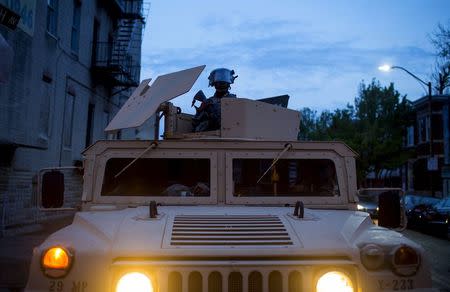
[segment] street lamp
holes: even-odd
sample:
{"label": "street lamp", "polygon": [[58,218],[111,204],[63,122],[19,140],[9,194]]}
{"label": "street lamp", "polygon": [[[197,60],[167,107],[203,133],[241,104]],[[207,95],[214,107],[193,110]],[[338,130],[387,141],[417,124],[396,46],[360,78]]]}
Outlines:
{"label": "street lamp", "polygon": [[[421,79],[420,78],[403,67],[399,66],[391,66],[386,64],[378,67],[379,71],[383,71],[387,72],[393,69],[399,69],[405,72],[409,75],[428,88],[428,106],[429,116],[430,122],[429,120],[429,125],[430,147],[429,145],[430,157],[432,159],[434,159],[433,143],[432,126],[432,83],[430,82],[426,82]],[[433,182],[432,177],[432,173],[430,176],[430,186],[432,195],[434,196]]]}
{"label": "street lamp", "polygon": [[398,69],[402,70],[408,74],[421,83],[428,87],[428,96],[429,100],[431,100],[432,92],[432,83],[430,82],[426,82],[421,79],[411,72],[403,67],[399,66],[391,66],[386,64],[381,66],[380,66],[377,68],[381,71],[383,71],[387,72],[393,69]]}

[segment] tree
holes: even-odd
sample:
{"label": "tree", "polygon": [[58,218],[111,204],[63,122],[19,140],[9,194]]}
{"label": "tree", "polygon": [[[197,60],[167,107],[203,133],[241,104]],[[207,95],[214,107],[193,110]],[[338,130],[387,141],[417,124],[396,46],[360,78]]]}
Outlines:
{"label": "tree", "polygon": [[406,127],[410,121],[409,119],[412,111],[410,102],[406,98],[406,96],[401,97],[399,92],[395,89],[392,83],[387,87],[382,87],[377,81],[373,80],[368,86],[363,81],[360,86],[359,95],[355,100],[355,107],[357,130],[357,144],[356,149],[360,154],[360,163],[361,175],[365,175],[370,170],[374,170],[376,174],[383,169],[392,169],[401,166],[407,159],[409,155],[403,149],[403,142],[404,132]]}
{"label": "tree", "polygon": [[323,111],[318,117],[317,111],[313,110],[309,108],[305,107],[300,111],[301,113],[300,131],[298,137],[299,140],[310,141],[322,141],[331,139],[328,132],[332,117],[332,114],[328,111]]}
{"label": "tree", "polygon": [[316,111],[307,108],[301,109],[302,117],[300,127],[299,140],[328,140],[343,141],[361,155],[357,161],[359,181],[363,181],[368,172],[373,170],[377,173],[384,169],[395,169],[402,165],[409,157],[410,153],[403,151],[403,139],[405,135],[405,127],[411,124],[412,108],[410,102],[395,89],[392,83],[386,87],[381,86],[379,82],[372,80],[371,84],[360,83],[358,96],[354,99],[355,106],[349,104],[343,109],[337,109],[333,112],[323,111],[319,116]]}
{"label": "tree", "polygon": [[301,119],[299,129],[298,140],[309,141],[309,140],[313,140],[312,136],[316,129],[317,111],[311,110],[310,108],[306,107],[300,110],[300,115]]}
{"label": "tree", "polygon": [[354,149],[358,148],[357,147],[358,141],[358,136],[356,132],[355,110],[353,106],[348,103],[345,109],[336,109],[333,114],[331,124],[329,130],[330,136],[332,140],[345,141],[348,145]]}
{"label": "tree", "polygon": [[439,23],[437,29],[433,33],[430,38],[431,42],[434,46],[436,51],[436,64],[434,72],[432,75],[432,79],[435,80],[435,89],[439,94],[443,94],[446,88],[450,87],[450,20],[447,25],[447,27]]}
{"label": "tree", "polygon": [[433,33],[431,37],[431,41],[434,46],[436,50],[437,56],[438,56],[446,60],[450,60],[450,19],[447,25],[447,26],[447,27],[439,23],[437,28]]}

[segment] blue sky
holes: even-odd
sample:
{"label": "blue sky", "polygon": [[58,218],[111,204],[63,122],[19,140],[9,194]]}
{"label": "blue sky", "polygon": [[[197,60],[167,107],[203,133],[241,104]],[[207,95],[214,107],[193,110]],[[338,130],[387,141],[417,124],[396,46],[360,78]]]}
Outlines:
{"label": "blue sky", "polygon": [[213,95],[213,89],[209,87],[207,77],[210,71],[219,67],[234,69],[238,76],[230,91],[241,97],[256,99],[285,94],[291,95],[289,107],[293,109],[309,107],[319,111],[344,107],[348,103],[352,103],[358,92],[358,87],[363,79],[368,84],[374,77],[384,85],[394,82],[397,90],[413,101],[426,93],[416,80],[401,71],[382,72],[377,69],[379,65],[386,63],[405,67],[427,82],[435,63],[434,51],[428,37],[436,28],[438,23],[450,24],[450,0],[336,0],[240,1],[230,0],[217,2],[209,1],[192,1],[152,0],[144,36],[141,79],[152,77],[204,64],[206,68],[195,84],[191,92],[175,99],[174,103],[182,108],[184,112],[193,112],[190,103],[195,92],[201,88],[207,96]]}

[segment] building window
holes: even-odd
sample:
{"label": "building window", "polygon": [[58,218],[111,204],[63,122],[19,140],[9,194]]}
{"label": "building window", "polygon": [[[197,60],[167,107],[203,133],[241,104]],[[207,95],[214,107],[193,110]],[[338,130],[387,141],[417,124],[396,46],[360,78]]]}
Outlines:
{"label": "building window", "polygon": [[50,99],[51,93],[49,87],[50,86],[46,86],[45,93],[42,97],[41,99],[40,108],[39,125],[39,129],[38,134],[40,139],[48,140],[49,135],[50,109]]}
{"label": "building window", "polygon": [[418,119],[418,142],[420,143],[424,142],[428,142],[430,138],[429,135],[429,117],[427,116],[423,116]]}
{"label": "building window", "polygon": [[72,145],[72,137],[73,121],[74,101],[75,97],[74,96],[70,94],[66,94],[64,113],[63,130],[63,144],[64,148],[66,148],[70,149]]}
{"label": "building window", "polygon": [[81,8],[81,4],[78,0],[74,0],[73,19],[71,35],[71,48],[74,53],[78,53],[79,45],[80,28]]}
{"label": "building window", "polygon": [[98,44],[100,37],[100,22],[98,19],[94,19],[93,32],[92,52],[91,57],[92,55],[91,63],[93,67],[96,63],[97,59],[97,54]]}
{"label": "building window", "polygon": [[86,141],[85,146],[86,148],[92,144],[93,142],[94,122],[95,108],[95,104],[91,104],[91,102],[88,107],[88,117],[87,122]]}
{"label": "building window", "polygon": [[406,147],[410,147],[414,146],[414,126],[408,126],[406,130]]}
{"label": "building window", "polygon": [[[107,111],[103,111],[103,126],[102,130],[106,128],[108,126],[110,117],[110,113]],[[104,135],[105,135],[104,138],[106,139],[108,138],[108,134],[107,133],[103,131]]]}
{"label": "building window", "polygon": [[436,140],[442,140],[444,137],[444,133],[443,124],[444,126],[443,120],[443,116],[442,114],[436,115],[435,113],[432,118],[432,131],[433,139]]}
{"label": "building window", "polygon": [[56,36],[57,30],[57,0],[47,0],[47,32],[48,32],[53,35]]}

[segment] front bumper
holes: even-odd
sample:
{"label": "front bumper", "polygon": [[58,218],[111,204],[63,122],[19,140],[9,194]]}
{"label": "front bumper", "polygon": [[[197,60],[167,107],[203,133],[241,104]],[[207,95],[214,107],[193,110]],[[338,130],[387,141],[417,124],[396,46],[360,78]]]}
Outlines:
{"label": "front bumper", "polygon": [[343,273],[351,279],[355,292],[388,291],[438,291],[431,289],[431,278],[428,270],[422,269],[412,277],[401,277],[394,275],[389,269],[378,272],[367,272],[363,267],[344,257],[328,258],[307,257],[300,259],[278,259],[274,258],[266,259],[221,259],[205,257],[201,259],[151,259],[121,258],[109,263],[74,268],[66,277],[59,279],[50,279],[44,276],[42,271],[33,269],[26,291],[50,291],[59,287],[64,287],[61,291],[99,291],[114,292],[120,278],[128,273],[137,272],[145,274],[151,281],[155,292],[177,292],[196,291],[200,292],[255,291],[311,292],[315,290],[319,277],[329,271],[338,271]]}

